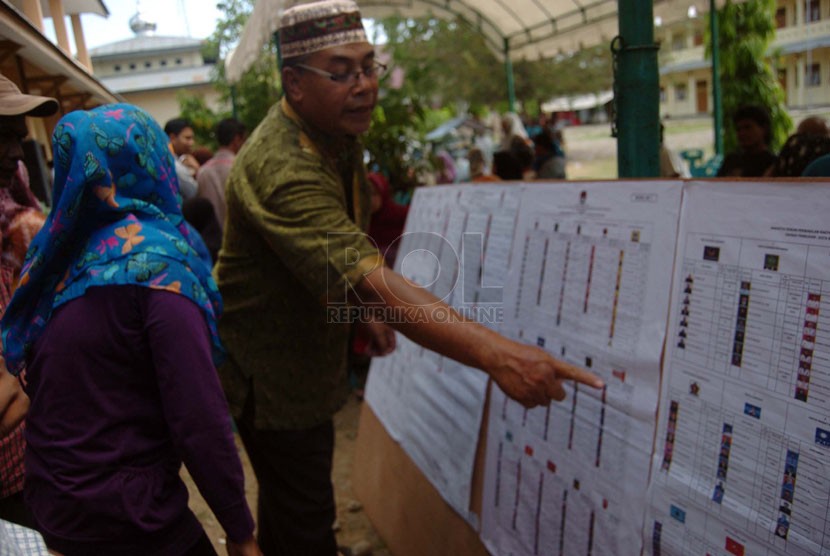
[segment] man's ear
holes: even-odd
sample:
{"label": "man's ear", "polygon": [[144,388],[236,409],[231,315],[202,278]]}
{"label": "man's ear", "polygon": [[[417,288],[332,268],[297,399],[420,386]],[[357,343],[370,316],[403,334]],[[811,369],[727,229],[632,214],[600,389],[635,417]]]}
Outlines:
{"label": "man's ear", "polygon": [[295,68],[289,66],[282,69],[282,80],[283,90],[290,101],[295,102],[302,100],[303,94],[299,73]]}

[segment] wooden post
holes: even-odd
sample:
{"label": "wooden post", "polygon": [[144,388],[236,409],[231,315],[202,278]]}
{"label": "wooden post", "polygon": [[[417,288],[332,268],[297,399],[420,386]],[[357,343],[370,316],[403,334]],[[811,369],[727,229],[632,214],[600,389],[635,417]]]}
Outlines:
{"label": "wooden post", "polygon": [[93,73],[92,65],[88,50],[85,42],[85,38],[80,14],[71,14],[70,18],[73,30],[77,53],[77,58],[81,64],[85,66],[90,74]]}
{"label": "wooden post", "polygon": [[53,23],[58,45],[62,50],[71,56],[67,30],[65,22],[65,17],[62,0],[49,0],[50,13]]}
{"label": "wooden post", "polygon": [[43,33],[44,29],[43,22],[43,14],[40,2],[39,0],[24,0],[22,7],[22,10],[24,14],[37,29]]}

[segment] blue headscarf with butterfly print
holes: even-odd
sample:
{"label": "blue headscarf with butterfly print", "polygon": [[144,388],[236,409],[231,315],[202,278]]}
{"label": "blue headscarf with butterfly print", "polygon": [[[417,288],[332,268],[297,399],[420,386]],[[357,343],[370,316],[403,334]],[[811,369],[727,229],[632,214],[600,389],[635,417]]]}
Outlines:
{"label": "blue headscarf with butterfly print", "polygon": [[167,137],[156,122],[141,109],[127,104],[115,104],[71,113],[61,118],[53,135],[53,153],[55,162],[54,205],[43,228],[32,241],[20,274],[19,286],[0,324],[7,367],[15,375],[23,369],[28,351],[43,330],[54,309],[71,300],[83,296],[88,287],[132,284],[173,292],[188,297],[202,309],[212,337],[214,362],[218,364],[223,353],[216,326],[222,307],[221,297],[209,270],[189,244],[189,232],[181,212],[181,197]]}

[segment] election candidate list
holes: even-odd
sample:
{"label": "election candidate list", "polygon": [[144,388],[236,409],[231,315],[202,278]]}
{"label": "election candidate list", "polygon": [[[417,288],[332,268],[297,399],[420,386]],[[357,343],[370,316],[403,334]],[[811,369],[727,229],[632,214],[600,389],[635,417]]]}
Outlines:
{"label": "election candidate list", "polygon": [[663,386],[645,535],[650,554],[799,555],[830,554],[830,472],[830,234],[827,217],[830,204],[823,184],[720,183],[687,186],[679,235],[679,253],[674,282]]}
{"label": "election candidate list", "polygon": [[646,490],[657,404],[660,367],[681,198],[680,182],[620,182],[613,183],[573,183],[529,186],[524,190],[513,243],[513,257],[507,290],[505,331],[516,339],[540,346],[551,354],[592,370],[607,382],[603,390],[568,386],[568,400],[527,411],[494,388],[490,406],[481,536],[493,555],[524,554],[583,555],[594,554],[636,555],[640,553]]}

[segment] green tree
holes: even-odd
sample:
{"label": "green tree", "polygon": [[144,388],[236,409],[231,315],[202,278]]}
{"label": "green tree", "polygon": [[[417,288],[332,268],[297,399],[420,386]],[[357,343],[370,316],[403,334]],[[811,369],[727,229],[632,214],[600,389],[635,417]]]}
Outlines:
{"label": "green tree", "polygon": [[191,122],[194,132],[196,145],[210,148],[214,152],[218,146],[214,133],[215,125],[225,115],[216,113],[207,106],[202,96],[198,96],[181,92],[176,96],[180,106],[180,115]]}
{"label": "green tree", "polygon": [[[389,52],[395,65],[405,72],[404,88],[410,96],[425,99],[433,106],[469,105],[473,111],[482,106],[498,107],[503,112],[507,107],[507,86],[503,60],[490,49],[479,31],[463,19],[449,21],[428,17],[414,19],[388,18],[378,22],[388,40],[383,49]],[[533,116],[538,112],[538,107],[555,95],[593,93],[611,88],[612,75],[610,50],[604,45],[543,60],[523,60],[513,63],[514,83],[517,97]]]}
{"label": "green tree", "polygon": [[461,20],[449,21],[430,17],[412,18],[389,17],[376,22],[387,39],[380,49],[390,54],[394,65],[404,71],[403,89],[405,96],[424,99],[431,106],[442,106],[453,105],[460,102],[473,105],[491,105],[505,97],[502,64],[487,47],[482,35],[472,27]]}
{"label": "green tree", "polygon": [[[724,149],[728,152],[737,148],[737,138],[730,118],[738,107],[749,104],[761,105],[767,109],[771,117],[772,148],[777,149],[783,144],[792,128],[792,121],[786,111],[784,100],[784,92],[778,81],[770,59],[768,49],[775,36],[775,0],[750,0],[739,3],[728,0],[722,9],[718,11],[718,33],[720,52],[720,62],[723,112],[725,117]],[[711,36],[707,31],[706,42],[707,57],[711,57]]]}
{"label": "green tree", "polygon": [[425,156],[425,128],[427,112],[418,100],[409,98],[401,89],[389,89],[384,91],[375,110],[371,127],[362,137],[363,144],[369,154],[368,168],[378,170],[385,174],[394,190],[408,190],[418,185],[418,175],[424,169],[429,167],[429,163]]}
{"label": "green tree", "polygon": [[[214,84],[223,102],[235,104],[238,118],[250,130],[254,129],[265,116],[269,108],[277,101],[281,94],[275,53],[271,45],[264,45],[257,60],[242,76],[238,83],[232,85],[226,80],[225,65],[227,56],[238,43],[245,24],[253,9],[254,0],[225,0],[218,3],[217,7],[225,16],[217,22],[216,30],[207,40],[202,52],[205,60],[216,60]],[[202,103],[195,99],[182,96],[179,100],[184,115],[189,110],[206,121],[211,118],[207,115],[211,113],[214,124],[222,118],[231,115],[214,113]]]}
{"label": "green tree", "polygon": [[597,93],[611,88],[613,78],[611,52],[607,45],[601,45],[566,54],[550,59],[517,62],[514,66],[517,99],[521,99],[530,115],[535,116],[534,108],[538,109],[546,101],[557,96]]}

